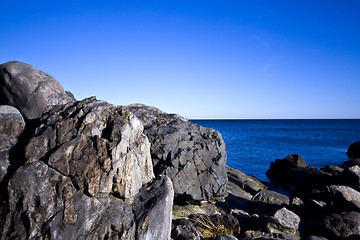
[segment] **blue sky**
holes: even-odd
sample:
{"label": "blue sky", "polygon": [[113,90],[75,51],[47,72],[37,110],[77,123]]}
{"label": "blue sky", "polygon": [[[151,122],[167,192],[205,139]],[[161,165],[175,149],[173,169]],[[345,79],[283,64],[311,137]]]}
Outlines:
{"label": "blue sky", "polygon": [[15,60],[26,62],[52,75],[79,100],[92,95],[116,105],[139,103],[155,106],[167,112],[177,113],[189,118],[360,118],[360,1],[321,0],[311,1],[304,0],[260,1],[225,0],[211,1],[186,0],[150,1],[75,1],[35,1],[5,1],[1,2],[0,29],[0,63]]}

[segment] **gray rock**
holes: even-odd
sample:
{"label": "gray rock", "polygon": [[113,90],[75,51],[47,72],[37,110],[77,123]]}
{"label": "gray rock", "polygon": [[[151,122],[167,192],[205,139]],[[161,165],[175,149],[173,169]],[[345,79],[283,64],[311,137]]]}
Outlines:
{"label": "gray rock", "polygon": [[151,154],[154,166],[155,175],[165,174],[171,179],[174,185],[175,196],[179,199],[187,200],[209,200],[214,197],[223,196],[225,193],[227,180],[226,171],[226,153],[224,141],[218,131],[200,126],[192,123],[179,115],[165,113],[156,108],[138,104],[137,105],[123,106],[123,109],[128,109],[136,115],[140,119],[144,125],[144,132],[149,139],[151,146]]}
{"label": "gray rock", "polygon": [[358,142],[352,143],[349,147],[347,153],[348,156],[351,157],[356,158],[360,158],[360,141]]}
{"label": "gray rock", "polygon": [[237,240],[239,239],[235,237],[235,236],[223,234],[224,235],[219,235],[214,239],[217,240]]}
{"label": "gray rock", "polygon": [[252,199],[254,201],[267,203],[281,205],[286,204],[284,205],[289,205],[289,197],[285,195],[274,191],[263,189],[261,189],[256,193]]}
{"label": "gray rock", "polygon": [[348,168],[343,171],[334,177],[334,181],[336,184],[349,186],[358,191],[360,191],[360,167],[356,165],[353,166]]}
{"label": "gray rock", "polygon": [[8,172],[9,167],[13,164],[12,161],[16,161],[16,159],[10,159],[10,151],[17,145],[19,135],[24,131],[25,127],[25,123],[23,118],[19,111],[15,108],[11,106],[5,105],[0,105],[0,123],[1,121],[0,128],[0,184]]}
{"label": "gray rock", "polygon": [[323,171],[331,174],[334,175],[338,174],[344,170],[342,167],[337,166],[327,165],[328,166],[324,166],[326,167],[319,169]]}
{"label": "gray rock", "polygon": [[143,187],[137,196],[134,202],[134,209],[136,220],[136,236],[138,240],[170,239],[171,234],[172,212],[174,192],[171,180],[166,176],[162,176],[147,186]]}
{"label": "gray rock", "polygon": [[280,224],[288,228],[288,229],[287,233],[293,235],[299,235],[299,231],[300,221],[301,221],[299,216],[293,212],[285,208],[282,208],[276,212],[274,216],[277,220],[278,219]]}
{"label": "gray rock", "polygon": [[76,101],[75,99],[67,94],[59,83],[51,76],[27,64],[19,62],[7,62],[7,63],[0,65],[0,104],[5,105],[10,105],[16,107],[21,112],[25,119],[32,119],[39,118],[42,114],[49,106],[65,104]]}
{"label": "gray rock", "polygon": [[90,196],[98,196],[112,194],[117,197],[126,198],[135,196],[143,185],[148,183],[153,178],[153,171],[150,153],[150,145],[147,138],[143,133],[143,127],[140,120],[129,112],[102,101],[98,101],[94,97],[79,102],[73,103],[56,108],[42,116],[39,127],[35,131],[35,135],[26,147],[25,154],[28,163],[36,161],[44,161],[51,167],[65,176],[69,176],[76,187],[82,189]]}
{"label": "gray rock", "polygon": [[231,183],[236,185],[240,187],[240,188],[253,195],[262,189],[266,189],[267,188],[265,184],[264,184],[258,179],[252,176],[250,176],[236,169],[227,166],[227,173],[229,181],[228,180],[228,185]]}
{"label": "gray rock", "polygon": [[172,229],[172,233],[171,235],[172,239],[179,240],[199,240],[201,239],[201,235],[200,234],[195,228],[192,224],[190,225],[180,225],[176,226]]}

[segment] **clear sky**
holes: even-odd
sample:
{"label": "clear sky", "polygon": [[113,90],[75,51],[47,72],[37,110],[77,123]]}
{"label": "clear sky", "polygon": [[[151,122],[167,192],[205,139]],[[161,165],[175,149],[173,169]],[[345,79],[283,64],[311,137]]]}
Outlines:
{"label": "clear sky", "polygon": [[310,0],[216,0],[169,0],[165,1],[145,0],[112,1],[72,0],[20,1],[1,1],[0,28],[0,63],[15,60],[26,62],[52,75],[79,100],[93,95],[116,105],[139,103],[155,106],[167,112],[177,113],[189,118],[360,118],[360,0]]}

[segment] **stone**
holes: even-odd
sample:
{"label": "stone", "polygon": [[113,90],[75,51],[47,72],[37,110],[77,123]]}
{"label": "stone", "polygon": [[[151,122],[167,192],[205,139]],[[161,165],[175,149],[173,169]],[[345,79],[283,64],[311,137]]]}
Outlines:
{"label": "stone", "polygon": [[334,213],[326,217],[323,221],[321,226],[320,226],[318,231],[326,237],[330,239],[339,238],[348,238],[353,237],[352,239],[360,238],[360,213],[352,211],[350,212],[345,212],[338,214]]}
{"label": "stone", "polygon": [[176,226],[172,229],[171,238],[175,240],[199,240],[201,239],[201,235],[200,234],[192,224],[190,225],[180,225]]}
{"label": "stone", "polygon": [[334,181],[336,184],[349,186],[358,191],[360,191],[360,167],[356,165],[353,166],[345,169],[345,170],[338,174],[334,177]]}
{"label": "stone", "polygon": [[325,166],[326,167],[319,169],[325,172],[329,173],[333,175],[336,175],[340,173],[345,169],[343,168],[338,166],[334,166],[329,165]]}
{"label": "stone", "polygon": [[346,169],[347,168],[349,168],[357,165],[358,166],[360,167],[360,158],[356,158],[351,160],[345,161],[344,162],[341,166],[342,167]]}
{"label": "stone", "polygon": [[270,169],[266,172],[266,176],[268,176],[271,181],[282,184],[287,185],[291,184],[291,180],[290,182],[291,176],[288,170],[295,168],[306,168],[307,166],[306,162],[299,156],[299,155],[296,154],[292,155],[288,155],[286,158],[282,159],[276,159],[274,163],[273,161],[270,165]]}
{"label": "stone", "polygon": [[26,120],[39,118],[42,114],[49,106],[66,104],[75,101],[75,99],[64,91],[63,87],[51,76],[43,72],[38,70],[32,66],[21,62],[8,62],[0,65],[0,104],[5,105],[10,105],[18,109]]}
{"label": "stone", "polygon": [[267,189],[266,185],[263,183],[258,179],[252,176],[250,176],[236,169],[235,169],[228,166],[225,168],[227,169],[228,183],[228,184],[232,183],[238,186],[245,191],[253,195],[262,189]]}
{"label": "stone", "polygon": [[135,213],[136,225],[136,234],[137,238],[143,240],[164,239],[170,239],[171,234],[172,212],[174,193],[172,182],[167,176],[161,176],[150,184],[142,188],[134,201],[133,208]]}
{"label": "stone", "polygon": [[18,141],[19,136],[23,133],[26,125],[24,120],[22,116],[19,111],[15,108],[11,106],[5,105],[0,105],[0,123],[1,121],[0,128],[0,184],[8,173],[9,168],[13,165],[13,166],[19,164],[14,161],[17,161],[16,156],[10,156],[12,152],[16,152],[20,151],[16,148]]}
{"label": "stone", "polygon": [[285,195],[271,190],[261,189],[256,193],[252,199],[252,201],[262,202],[267,203],[281,205],[286,204],[284,205],[289,205],[289,197]]}
{"label": "stone", "polygon": [[214,239],[217,240],[238,240],[238,238],[235,238],[237,237],[231,235],[223,234],[224,235],[219,235]]}
{"label": "stone", "polygon": [[165,174],[172,180],[174,187],[175,197],[184,201],[191,200],[201,201],[223,196],[226,191],[227,178],[226,169],[226,155],[225,144],[219,132],[213,129],[205,128],[195,124],[176,114],[168,114],[156,108],[138,104],[134,105],[126,106],[121,107],[127,109],[137,116],[142,122],[144,126],[144,132],[148,138],[151,144],[151,154],[153,162],[155,175]]}
{"label": "stone", "polygon": [[296,235],[296,234],[299,235],[299,231],[300,221],[301,221],[299,216],[293,212],[285,208],[281,208],[281,209],[277,211],[274,215],[274,217],[278,219],[281,225],[282,225],[288,228],[289,229],[287,233],[289,234]]}
{"label": "stone", "polygon": [[347,153],[348,156],[354,158],[360,158],[360,141],[353,143],[349,146]]}
{"label": "stone", "polygon": [[135,196],[141,187],[149,182],[153,177],[153,170],[150,152],[150,145],[147,138],[143,132],[143,126],[138,118],[129,112],[102,101],[98,101],[94,97],[82,101],[64,105],[44,114],[40,121],[39,126],[35,130],[35,135],[26,147],[25,154],[28,163],[39,161],[47,162],[49,166],[66,176],[70,177],[76,188],[83,189],[88,196],[98,196],[112,194],[116,197],[127,198]]}

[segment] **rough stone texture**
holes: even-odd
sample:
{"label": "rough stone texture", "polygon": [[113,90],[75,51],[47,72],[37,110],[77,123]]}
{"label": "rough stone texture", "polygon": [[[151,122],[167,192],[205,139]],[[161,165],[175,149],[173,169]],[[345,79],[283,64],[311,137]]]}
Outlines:
{"label": "rough stone texture", "polygon": [[122,109],[128,109],[141,119],[144,125],[144,132],[149,139],[151,146],[151,154],[154,165],[154,170],[156,175],[163,174],[167,175],[172,181],[174,186],[175,195],[181,197],[178,199],[201,200],[208,200],[214,197],[218,197],[225,194],[227,178],[226,173],[226,153],[224,141],[218,131],[200,126],[192,123],[179,115],[165,113],[156,108],[138,104],[124,107]]}
{"label": "rough stone texture", "polygon": [[286,196],[286,195],[278,193],[274,191],[262,189],[257,192],[252,199],[254,201],[262,202],[267,203],[282,205],[284,204],[289,205],[289,197]]}
{"label": "rough stone texture", "polygon": [[299,229],[300,221],[301,221],[299,216],[293,212],[285,208],[282,208],[276,212],[274,216],[276,218],[279,220],[280,224],[288,228],[289,230],[289,234],[295,235],[295,234],[299,235]]}
{"label": "rough stone texture", "polygon": [[136,217],[136,236],[142,240],[165,239],[170,239],[171,234],[172,212],[174,192],[171,180],[166,176],[162,176],[150,184],[141,189],[134,202],[134,210]]}
{"label": "rough stone texture", "polygon": [[360,141],[358,142],[356,142],[350,145],[348,149],[347,154],[349,157],[358,158],[360,158]]}
{"label": "rough stone texture", "polygon": [[5,105],[10,105],[16,107],[21,112],[25,119],[30,119],[39,118],[45,109],[50,106],[64,104],[75,101],[75,99],[64,91],[63,87],[51,76],[43,72],[36,69],[30,65],[19,62],[8,62],[0,65],[0,104]]}
{"label": "rough stone texture", "polygon": [[41,119],[40,126],[35,131],[35,136],[30,141],[26,148],[25,154],[28,159],[28,163],[41,160],[62,174],[71,178],[75,186],[84,190],[89,196],[93,196],[113,194],[117,197],[127,198],[135,196],[141,187],[152,179],[153,173],[150,151],[150,146],[147,138],[143,133],[143,127],[139,119],[129,112],[115,107],[103,101],[98,101],[93,97],[80,102],[72,103],[58,108],[53,108],[51,112],[45,113]]}
{"label": "rough stone texture", "polygon": [[336,176],[335,177],[335,182],[338,184],[349,186],[358,191],[360,191],[360,167],[356,165],[346,169],[340,173]]}
{"label": "rough stone texture", "polygon": [[228,183],[232,182],[233,183],[240,187],[244,190],[253,195],[262,189],[267,189],[266,185],[256,178],[252,176],[250,176],[236,169],[227,166],[227,171],[228,179],[229,179]]}
{"label": "rough stone texture", "polygon": [[117,235],[130,239],[135,228],[131,225],[134,217],[131,208],[120,200],[108,198],[100,199],[89,197],[83,194],[74,187],[69,177],[63,175],[42,162],[38,161],[19,168],[9,183],[9,207],[10,211],[8,215],[4,226],[2,239],[79,239],[104,239],[106,235],[110,236]]}
{"label": "rough stone texture", "polygon": [[19,135],[24,131],[25,127],[25,123],[23,118],[19,111],[15,108],[11,106],[5,105],[0,105],[0,164],[0,184],[3,179],[8,172],[8,170],[11,165],[10,152],[17,144]]}
{"label": "rough stone texture", "polygon": [[323,236],[330,238],[328,239],[342,238],[353,237],[350,239],[360,239],[360,213],[352,211],[350,212],[344,212],[340,214],[332,214],[328,216],[324,219],[322,224],[319,228],[318,231],[323,234]]}
{"label": "rough stone texture", "polygon": [[190,225],[180,225],[173,227],[171,235],[172,239],[181,240],[199,240],[201,239],[201,235],[200,234],[195,228],[192,224]]}

